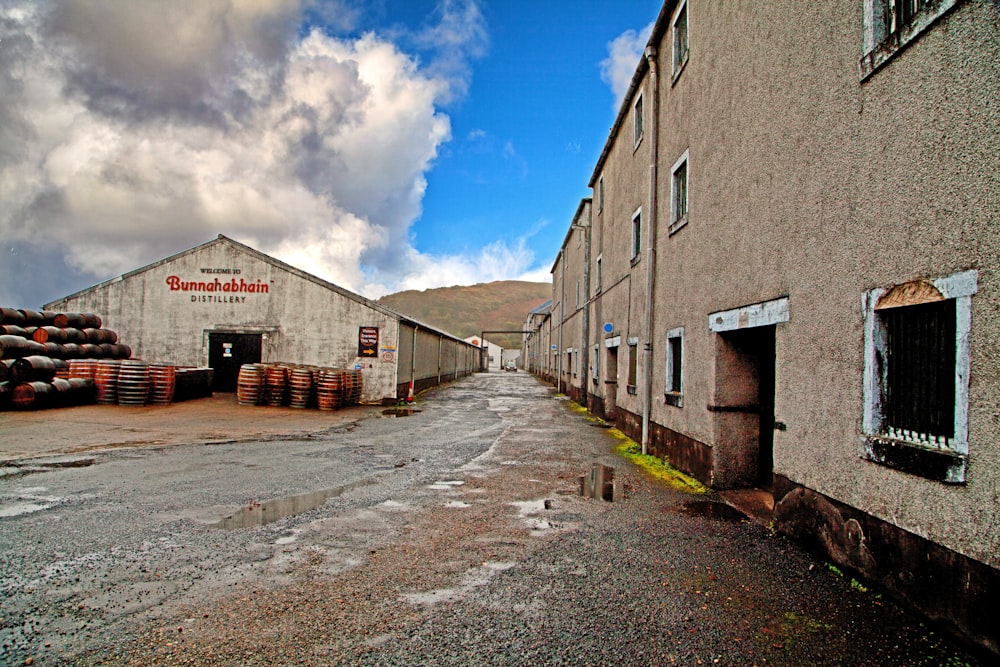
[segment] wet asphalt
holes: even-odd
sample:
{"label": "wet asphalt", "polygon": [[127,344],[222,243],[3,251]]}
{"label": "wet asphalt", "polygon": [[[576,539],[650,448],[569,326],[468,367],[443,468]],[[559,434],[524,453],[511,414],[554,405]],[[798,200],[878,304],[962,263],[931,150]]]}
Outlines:
{"label": "wet asphalt", "polygon": [[[681,493],[615,455],[618,439],[537,380],[521,372],[481,374],[419,396],[413,414],[374,411],[360,419],[264,440],[135,447],[92,452],[53,465],[8,465],[0,477],[0,664],[267,665],[989,665],[933,625],[897,607],[891,600],[725,505],[715,496]],[[577,480],[596,462],[614,467],[621,497],[614,503],[580,497]],[[267,408],[245,408],[251,420]]]}

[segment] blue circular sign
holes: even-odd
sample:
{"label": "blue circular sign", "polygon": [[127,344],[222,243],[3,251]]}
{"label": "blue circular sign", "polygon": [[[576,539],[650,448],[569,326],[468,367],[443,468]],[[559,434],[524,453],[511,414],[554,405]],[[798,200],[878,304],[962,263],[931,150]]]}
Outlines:
{"label": "blue circular sign", "polygon": [[612,333],[613,331],[613,324],[609,322],[604,324],[603,329],[605,333]]}

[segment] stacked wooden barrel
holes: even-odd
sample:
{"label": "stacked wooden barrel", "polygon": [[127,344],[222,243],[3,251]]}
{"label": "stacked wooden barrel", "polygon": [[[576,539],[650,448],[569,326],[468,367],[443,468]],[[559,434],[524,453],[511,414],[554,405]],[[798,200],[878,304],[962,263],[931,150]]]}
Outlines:
{"label": "stacked wooden barrel", "polygon": [[100,315],[85,313],[61,313],[8,308],[0,308],[0,409],[40,409],[90,403],[133,406],[166,405],[174,401],[211,395],[212,370],[203,368],[179,368],[165,364],[152,364],[131,358],[132,348],[120,342],[117,332],[104,328]]}
{"label": "stacked wooden barrel", "polygon": [[347,370],[298,364],[275,363],[271,364],[245,364],[240,367],[237,382],[237,401],[239,405],[252,406],[287,406],[297,408],[317,408],[321,410],[335,410],[341,407],[359,404],[363,390],[361,370]]}

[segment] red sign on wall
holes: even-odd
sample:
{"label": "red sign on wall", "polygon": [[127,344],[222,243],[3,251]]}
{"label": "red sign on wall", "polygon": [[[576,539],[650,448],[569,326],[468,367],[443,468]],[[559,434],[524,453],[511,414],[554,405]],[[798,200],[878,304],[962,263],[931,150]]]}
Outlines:
{"label": "red sign on wall", "polygon": [[378,352],[379,334],[379,327],[365,327],[363,326],[359,328],[359,339],[358,356],[363,357],[376,357]]}

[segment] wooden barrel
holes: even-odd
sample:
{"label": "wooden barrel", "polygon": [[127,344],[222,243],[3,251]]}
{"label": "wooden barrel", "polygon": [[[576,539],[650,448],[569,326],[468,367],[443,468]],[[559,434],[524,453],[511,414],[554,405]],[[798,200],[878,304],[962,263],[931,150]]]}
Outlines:
{"label": "wooden barrel", "polygon": [[24,338],[29,338],[29,333],[26,328],[15,324],[4,324],[0,326],[0,335],[7,335],[18,336]]}
{"label": "wooden barrel", "polygon": [[240,368],[237,380],[237,401],[239,405],[252,406],[263,404],[264,372],[265,366],[261,364],[243,364]]}
{"label": "wooden barrel", "polygon": [[90,358],[99,359],[104,357],[104,350],[98,345],[88,343],[84,343],[79,345],[81,351],[81,355],[85,358]]}
{"label": "wooden barrel", "polygon": [[65,351],[63,345],[58,343],[50,342],[42,344],[44,348],[44,355],[56,359],[65,359]]}
{"label": "wooden barrel", "polygon": [[11,401],[14,387],[14,383],[6,381],[0,380],[0,411],[11,409]]}
{"label": "wooden barrel", "polygon": [[13,391],[11,401],[13,407],[18,410],[43,409],[51,406],[54,391],[51,384],[47,382],[35,381],[33,382],[15,384]]}
{"label": "wooden barrel", "polygon": [[17,359],[0,359],[0,382],[6,382],[10,380],[10,368]]}
{"label": "wooden barrel", "polygon": [[151,384],[148,363],[140,360],[129,360],[121,362],[118,377],[118,405],[131,407],[144,406],[149,398]]}
{"label": "wooden barrel", "polygon": [[19,358],[23,356],[28,356],[29,347],[27,344],[29,340],[19,336],[11,335],[0,335],[0,359],[8,359]]}
{"label": "wooden barrel", "polygon": [[66,328],[51,326],[40,326],[33,332],[32,339],[40,343],[53,342],[57,343],[80,342],[75,340],[70,341]]}
{"label": "wooden barrel", "polygon": [[335,410],[339,408],[340,404],[342,381],[342,371],[327,368],[319,371],[316,387],[317,401],[317,407],[321,410]]}
{"label": "wooden barrel", "polygon": [[75,359],[68,362],[69,374],[69,378],[76,378],[95,379],[97,368],[99,361],[94,359]]}
{"label": "wooden barrel", "polygon": [[109,329],[86,328],[81,331],[85,337],[85,342],[91,343],[99,345],[103,343],[112,344],[117,343],[118,337],[117,333]]}
{"label": "wooden barrel", "polygon": [[68,359],[83,358],[83,350],[77,343],[67,343],[62,345],[63,358]]}
{"label": "wooden barrel", "polygon": [[268,365],[265,372],[264,403],[269,406],[281,406],[287,404],[287,391],[288,367],[281,364]]}
{"label": "wooden barrel", "polygon": [[52,382],[53,388],[58,391],[58,397],[56,401],[58,405],[67,407],[90,404],[94,403],[96,396],[96,384],[93,379],[81,378],[72,378],[64,380],[58,378]]}
{"label": "wooden barrel", "polygon": [[48,357],[35,355],[24,357],[17,359],[10,369],[11,377],[12,380],[19,383],[25,383],[38,381],[45,382],[51,382],[55,376],[56,368],[52,359]]}
{"label": "wooden barrel", "polygon": [[290,369],[288,377],[288,403],[290,407],[304,409],[310,407],[314,389],[313,369],[303,366],[296,366]]}
{"label": "wooden barrel", "polygon": [[11,308],[2,307],[0,310],[0,324],[5,324],[24,325],[25,319],[23,314],[20,310]]}
{"label": "wooden barrel", "polygon": [[103,321],[98,315],[90,313],[57,313],[53,318],[53,324],[58,327],[69,327],[81,329],[88,328],[94,328],[98,329],[102,327]]}
{"label": "wooden barrel", "polygon": [[25,309],[19,309],[24,318],[25,326],[41,326],[47,323],[43,314],[36,311]]}
{"label": "wooden barrel", "polygon": [[150,384],[149,403],[152,405],[168,405],[173,401],[176,385],[176,373],[174,365],[164,364],[150,364],[149,369]]}
{"label": "wooden barrel", "polygon": [[117,360],[99,360],[94,370],[94,380],[97,388],[96,399],[96,403],[104,405],[116,405],[118,401],[118,378],[121,362]]}

